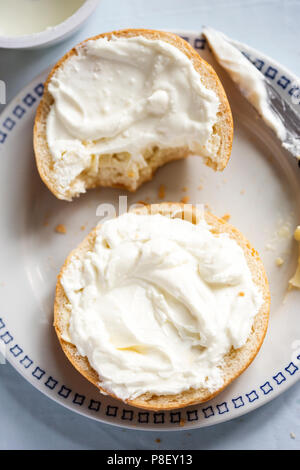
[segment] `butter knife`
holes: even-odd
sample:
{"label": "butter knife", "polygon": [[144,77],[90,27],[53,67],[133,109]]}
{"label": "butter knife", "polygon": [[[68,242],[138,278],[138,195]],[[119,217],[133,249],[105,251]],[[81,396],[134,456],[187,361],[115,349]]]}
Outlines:
{"label": "butter knife", "polygon": [[[217,61],[227,72],[245,97],[256,109],[262,118],[266,123],[275,133],[280,140],[284,148],[300,161],[300,114],[295,110],[297,104],[299,108],[299,98],[293,98],[290,94],[287,99],[279,93],[271,79],[258,70],[258,69],[252,62],[246,45],[230,39],[222,33],[210,28],[204,28],[203,33]],[[294,89],[300,89],[300,80],[295,78],[293,82]],[[289,103],[288,100],[294,99],[298,103]]]}

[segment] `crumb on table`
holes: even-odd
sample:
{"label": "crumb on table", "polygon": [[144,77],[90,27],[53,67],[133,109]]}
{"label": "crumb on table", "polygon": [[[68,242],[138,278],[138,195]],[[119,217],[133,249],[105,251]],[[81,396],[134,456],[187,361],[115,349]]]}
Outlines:
{"label": "crumb on table", "polygon": [[55,232],[62,234],[66,234],[67,231],[65,225],[63,224],[58,224],[55,228]]}

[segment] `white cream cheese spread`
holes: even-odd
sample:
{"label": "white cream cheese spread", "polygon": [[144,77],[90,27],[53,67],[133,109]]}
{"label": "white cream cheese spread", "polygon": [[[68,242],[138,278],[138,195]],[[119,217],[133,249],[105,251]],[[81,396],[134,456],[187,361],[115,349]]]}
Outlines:
{"label": "white cream cheese spread", "polygon": [[203,387],[212,391],[219,389],[224,381],[221,368],[224,356],[232,347],[239,348],[245,344],[250,333],[254,318],[262,304],[262,294],[254,283],[242,249],[237,243],[226,234],[214,235],[202,218],[197,225],[181,219],[173,219],[160,215],[140,215],[129,213],[105,222],[99,227],[93,250],[86,253],[81,260],[74,257],[64,272],[61,282],[69,302],[70,317],[68,330],[62,337],[76,346],[79,354],[88,358],[90,364],[99,374],[102,387],[122,399],[132,399],[147,392],[158,395],[176,394],[189,389]]}
{"label": "white cream cheese spread", "polygon": [[[204,86],[190,59],[176,47],[162,40],[152,40],[139,36],[127,38],[113,37],[109,40],[105,38],[87,41],[77,48],[77,53],[63,63],[51,78],[48,89],[54,99],[47,121],[47,143],[53,159],[53,175],[58,186],[64,189],[69,187],[81,172],[93,171],[104,165],[108,155],[117,159],[125,156],[128,160],[127,169],[135,172],[146,166],[145,152],[154,148],[168,148],[187,147],[192,151],[215,160],[220,144],[218,135],[214,134],[213,127],[216,122],[219,105],[219,99],[215,93]],[[81,192],[85,189],[78,187],[77,191]]]}
{"label": "white cream cheese spread", "polygon": [[240,89],[249,102],[254,106],[268,126],[273,129],[278,138],[283,141],[286,137],[286,130],[278,115],[273,111],[269,102],[264,76],[237,48],[230,43],[230,39],[226,37],[223,33],[217,31],[211,28],[205,28],[203,32],[218,62],[227,72]]}

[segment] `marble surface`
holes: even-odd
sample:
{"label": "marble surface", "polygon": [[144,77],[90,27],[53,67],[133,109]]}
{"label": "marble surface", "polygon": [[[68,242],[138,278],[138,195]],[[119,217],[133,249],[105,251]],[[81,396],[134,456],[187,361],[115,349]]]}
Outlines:
{"label": "marble surface", "polygon": [[[193,431],[167,432],[146,432],[125,430],[98,423],[76,414],[51,401],[26,382],[8,363],[0,366],[0,449],[206,449],[300,449],[300,383],[266,405],[240,418],[219,425]],[[0,50],[0,79],[7,83],[7,102],[29,81],[50,64],[56,61],[64,52],[83,38],[105,31],[127,27],[144,27],[162,29],[181,29],[200,30],[204,24],[221,30],[229,35],[262,51],[300,75],[299,46],[300,32],[299,28],[300,2],[296,0],[209,0],[125,0],[100,0],[99,6],[93,16],[77,34],[61,44],[45,49],[21,51]]]}

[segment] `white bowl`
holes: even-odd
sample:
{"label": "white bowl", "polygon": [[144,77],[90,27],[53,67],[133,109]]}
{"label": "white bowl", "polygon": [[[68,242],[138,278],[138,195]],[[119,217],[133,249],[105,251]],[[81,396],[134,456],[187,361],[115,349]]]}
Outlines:
{"label": "white bowl", "polygon": [[36,33],[19,36],[4,36],[0,35],[0,48],[20,49],[31,48],[36,48],[51,45],[60,41],[61,41],[69,36],[77,30],[93,12],[97,6],[100,0],[86,0],[80,8],[76,12],[61,23],[49,29]]}

